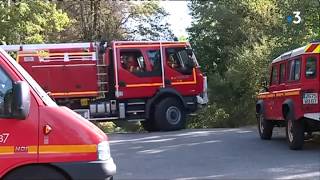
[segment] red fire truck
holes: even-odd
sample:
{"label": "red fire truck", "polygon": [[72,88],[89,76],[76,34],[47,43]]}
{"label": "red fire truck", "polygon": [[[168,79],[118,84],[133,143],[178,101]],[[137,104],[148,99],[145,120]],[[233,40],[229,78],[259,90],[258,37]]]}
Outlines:
{"label": "red fire truck", "polygon": [[278,57],[272,61],[269,87],[266,88],[268,92],[260,93],[258,96],[258,100],[256,106],[259,134],[262,139],[271,139],[273,128],[276,125],[286,127],[286,135],[288,144],[291,149],[301,149],[304,143],[305,133],[306,131],[309,135],[314,131],[320,131],[320,108],[319,101],[320,79],[319,75],[320,59],[320,42],[314,42],[305,46],[285,53]]}
{"label": "red fire truck", "polygon": [[2,49],[0,47],[0,179],[96,179],[111,179],[116,172],[116,167],[110,154],[109,144],[107,136],[98,128],[78,114],[65,107],[59,107],[24,69]]}
{"label": "red fire truck", "polygon": [[195,111],[199,104],[206,104],[208,100],[206,78],[202,73],[189,43],[185,42],[143,42],[115,41],[109,44],[92,42],[86,43],[46,44],[18,45],[1,46],[7,51],[17,51],[17,60],[47,92],[49,92],[59,105],[64,105],[81,114],[88,119],[96,121],[117,120],[142,121],[145,129],[150,131],[161,130],[175,130],[184,128],[187,114]]}

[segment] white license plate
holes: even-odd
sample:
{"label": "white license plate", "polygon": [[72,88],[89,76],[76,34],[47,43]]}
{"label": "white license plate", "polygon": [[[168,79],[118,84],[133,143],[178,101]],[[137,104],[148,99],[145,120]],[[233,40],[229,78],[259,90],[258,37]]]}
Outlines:
{"label": "white license plate", "polygon": [[303,98],[303,104],[318,104],[318,94],[316,93],[304,93]]}

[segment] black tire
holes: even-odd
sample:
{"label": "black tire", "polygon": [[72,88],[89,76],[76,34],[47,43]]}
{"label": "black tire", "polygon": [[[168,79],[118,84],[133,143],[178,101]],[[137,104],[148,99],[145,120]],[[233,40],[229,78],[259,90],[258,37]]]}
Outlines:
{"label": "black tire", "polygon": [[186,124],[186,115],[185,110],[183,106],[178,99],[174,98],[165,98],[165,99],[161,101],[156,105],[155,110],[155,124],[158,129],[164,131],[168,131],[179,130],[185,128]]}
{"label": "black tire", "polygon": [[258,124],[258,128],[259,134],[261,139],[266,140],[270,140],[272,136],[273,130],[274,125],[272,121],[268,120],[265,119],[263,114],[261,113],[259,114],[258,114],[257,118]]}
{"label": "black tire", "polygon": [[32,166],[27,166],[16,169],[11,172],[4,177],[4,180],[41,180],[45,179],[52,180],[68,180],[69,178],[64,175],[64,174],[53,167],[44,165],[30,165]]}
{"label": "black tire", "polygon": [[158,131],[158,127],[157,129],[154,121],[154,119],[146,119],[146,120],[141,122],[142,125],[145,130],[149,132],[153,132]]}
{"label": "black tire", "polygon": [[299,150],[303,148],[304,140],[304,131],[303,120],[295,120],[290,118],[286,118],[286,138],[290,149],[295,150]]}

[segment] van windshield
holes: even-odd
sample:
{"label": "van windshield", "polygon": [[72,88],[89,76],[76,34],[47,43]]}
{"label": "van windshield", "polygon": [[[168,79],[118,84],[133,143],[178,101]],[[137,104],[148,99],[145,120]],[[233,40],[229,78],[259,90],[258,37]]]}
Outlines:
{"label": "van windshield", "polygon": [[0,53],[4,55],[9,61],[21,74],[29,84],[31,88],[35,91],[46,105],[51,106],[57,106],[57,105],[47,94],[34,79],[30,76],[28,72],[24,70],[24,68],[19,64],[9,55],[2,49],[0,47]]}

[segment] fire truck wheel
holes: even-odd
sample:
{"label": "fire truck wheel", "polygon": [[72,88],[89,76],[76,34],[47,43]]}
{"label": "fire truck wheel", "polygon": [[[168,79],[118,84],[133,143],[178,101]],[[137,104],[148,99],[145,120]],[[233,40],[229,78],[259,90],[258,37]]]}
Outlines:
{"label": "fire truck wheel", "polygon": [[303,148],[304,140],[304,131],[303,120],[297,120],[287,119],[286,122],[286,135],[287,141],[289,145],[289,148],[293,150],[299,150]]}
{"label": "fire truck wheel", "polygon": [[260,138],[264,140],[269,140],[271,139],[274,125],[272,121],[268,120],[265,119],[263,114],[260,113],[257,117],[258,123],[258,127]]}
{"label": "fire truck wheel", "polygon": [[151,132],[158,131],[158,129],[156,127],[153,119],[147,119],[146,121],[142,121],[141,123],[144,129],[147,131]]}
{"label": "fire truck wheel", "polygon": [[176,98],[167,98],[163,100],[157,105],[156,104],[155,113],[155,121],[156,127],[160,129],[158,130],[166,131],[177,130],[185,128],[186,122],[186,114],[182,105]]}
{"label": "fire truck wheel", "polygon": [[43,165],[29,165],[31,166],[27,166],[19,168],[13,171],[4,177],[4,180],[8,180],[25,179],[49,179],[57,179],[66,180],[70,178],[68,177],[67,177],[62,173],[57,170],[56,169],[49,166]]}

